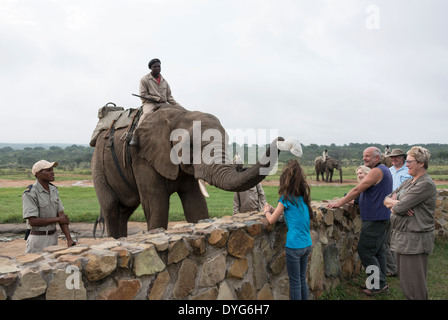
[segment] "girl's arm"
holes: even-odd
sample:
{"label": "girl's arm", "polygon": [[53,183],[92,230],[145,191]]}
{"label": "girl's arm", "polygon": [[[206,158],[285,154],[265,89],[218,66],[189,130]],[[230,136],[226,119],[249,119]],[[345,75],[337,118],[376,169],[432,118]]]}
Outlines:
{"label": "girl's arm", "polygon": [[285,208],[283,204],[280,201],[275,209],[273,209],[273,207],[268,204],[265,205],[264,210],[265,215],[268,222],[271,224],[275,223],[279,218],[283,212]]}

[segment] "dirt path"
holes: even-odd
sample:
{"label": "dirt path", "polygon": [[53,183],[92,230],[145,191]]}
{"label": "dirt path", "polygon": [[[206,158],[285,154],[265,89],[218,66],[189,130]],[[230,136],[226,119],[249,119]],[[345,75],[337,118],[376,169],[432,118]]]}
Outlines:
{"label": "dirt path", "polygon": [[[31,184],[34,184],[36,180],[35,179],[31,180],[26,179],[22,180],[2,179],[0,179],[0,188],[19,187],[21,187],[25,188]],[[93,187],[93,183],[92,180],[70,180],[62,181],[64,180],[58,181],[57,180],[52,183],[58,187],[69,187],[74,186],[89,187]]]}
{"label": "dirt path", "polygon": [[[88,187],[93,187],[93,180],[65,180],[59,181],[57,180],[52,183],[58,187],[69,187],[73,186]],[[34,184],[35,180],[26,180],[28,179],[20,180],[4,179],[0,179],[0,188],[19,187],[27,188],[26,187],[31,184]],[[342,183],[334,182],[330,184],[333,185],[338,186],[345,185],[352,185],[357,183],[356,180],[346,180]],[[271,180],[269,181],[263,180],[262,183],[263,186],[278,186],[279,182],[278,180]],[[311,180],[311,185],[328,185],[328,183],[320,181]]]}

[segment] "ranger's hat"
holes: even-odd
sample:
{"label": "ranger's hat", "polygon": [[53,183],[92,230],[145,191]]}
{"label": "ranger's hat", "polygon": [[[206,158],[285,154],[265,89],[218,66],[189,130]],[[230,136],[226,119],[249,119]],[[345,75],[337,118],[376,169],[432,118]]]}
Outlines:
{"label": "ranger's hat", "polygon": [[57,167],[58,166],[58,162],[49,162],[45,160],[40,160],[33,165],[32,170],[32,174],[35,175],[39,172],[44,169],[48,169],[53,167]]}
{"label": "ranger's hat", "polygon": [[387,155],[387,157],[402,156],[406,156],[406,153],[403,152],[402,149],[393,149],[391,153]]}

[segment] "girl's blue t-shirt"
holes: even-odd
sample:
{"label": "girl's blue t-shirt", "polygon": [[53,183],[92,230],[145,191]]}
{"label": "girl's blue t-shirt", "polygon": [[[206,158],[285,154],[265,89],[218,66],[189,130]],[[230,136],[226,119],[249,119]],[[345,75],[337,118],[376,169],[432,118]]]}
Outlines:
{"label": "girl's blue t-shirt", "polygon": [[307,247],[312,245],[310,233],[310,219],[309,214],[308,207],[305,203],[302,196],[296,198],[297,205],[290,201],[285,200],[284,195],[278,200],[285,206],[284,215],[288,230],[287,232],[286,247],[293,249],[299,249]]}

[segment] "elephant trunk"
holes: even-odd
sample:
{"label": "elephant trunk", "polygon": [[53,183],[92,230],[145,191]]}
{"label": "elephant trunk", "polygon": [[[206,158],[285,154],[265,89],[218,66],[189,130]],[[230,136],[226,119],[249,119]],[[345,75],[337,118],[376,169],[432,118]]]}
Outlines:
{"label": "elephant trunk", "polygon": [[339,168],[340,178],[340,183],[343,183],[343,179],[342,176],[343,176],[342,172],[342,168]]}
{"label": "elephant trunk", "polygon": [[238,192],[247,190],[255,186],[259,183],[269,174],[276,162],[280,151],[277,147],[277,141],[284,141],[283,137],[280,137],[273,141],[263,157],[253,166],[240,172],[236,171],[236,166],[227,161],[227,163],[221,164],[203,164],[195,165],[195,178],[202,179],[210,184],[227,191]]}

